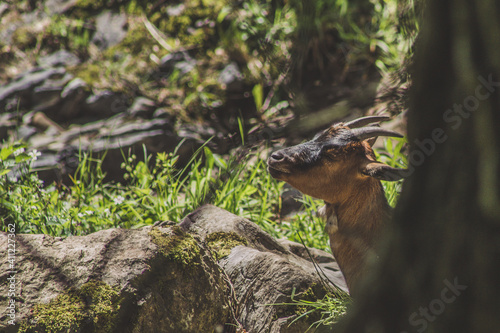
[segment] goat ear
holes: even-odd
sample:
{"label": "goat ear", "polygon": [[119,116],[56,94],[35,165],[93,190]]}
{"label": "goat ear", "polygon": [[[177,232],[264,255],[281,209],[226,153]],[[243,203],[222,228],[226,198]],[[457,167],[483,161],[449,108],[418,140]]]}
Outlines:
{"label": "goat ear", "polygon": [[381,180],[390,181],[396,181],[401,179],[405,177],[406,170],[402,169],[395,168],[385,164],[377,162],[368,163],[362,171],[362,174]]}

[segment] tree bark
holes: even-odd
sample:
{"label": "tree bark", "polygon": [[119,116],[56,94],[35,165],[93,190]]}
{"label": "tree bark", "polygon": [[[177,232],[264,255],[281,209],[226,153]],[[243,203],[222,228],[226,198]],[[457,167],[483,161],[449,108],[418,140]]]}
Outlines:
{"label": "tree bark", "polygon": [[375,273],[365,280],[365,288],[346,318],[337,328],[342,332],[491,332],[500,329],[500,157],[500,39],[499,0],[429,0],[427,6],[420,39],[417,43],[408,124],[410,176],[405,183],[400,201],[381,246],[383,250]]}

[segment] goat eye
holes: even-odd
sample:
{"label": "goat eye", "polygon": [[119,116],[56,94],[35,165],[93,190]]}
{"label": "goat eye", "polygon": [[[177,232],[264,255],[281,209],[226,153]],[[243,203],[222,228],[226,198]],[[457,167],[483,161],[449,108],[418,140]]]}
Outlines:
{"label": "goat eye", "polygon": [[322,155],[330,160],[335,160],[337,156],[337,149],[333,147],[326,147],[322,149]]}
{"label": "goat eye", "polygon": [[334,144],[327,144],[329,145],[324,145],[322,148],[322,152],[327,153],[335,153],[339,148],[339,146]]}

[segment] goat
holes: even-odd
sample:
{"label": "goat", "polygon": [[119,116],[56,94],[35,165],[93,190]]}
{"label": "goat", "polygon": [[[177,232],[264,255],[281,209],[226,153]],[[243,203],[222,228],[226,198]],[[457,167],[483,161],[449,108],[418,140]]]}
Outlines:
{"label": "goat", "polygon": [[380,180],[394,181],[403,178],[403,169],[398,169],[376,161],[372,146],[378,136],[403,137],[399,133],[374,126],[363,127],[389,118],[388,117],[373,116],[360,118],[346,123],[338,123],[319,133],[310,141],[298,145],[273,152],[268,159],[268,170],[272,177],[286,182],[305,194],[324,200],[323,214],[326,219],[325,229],[329,236],[331,249],[345,278],[351,294],[363,272],[363,265],[368,254],[373,250],[375,241],[384,222],[390,215],[391,209],[387,202]]}

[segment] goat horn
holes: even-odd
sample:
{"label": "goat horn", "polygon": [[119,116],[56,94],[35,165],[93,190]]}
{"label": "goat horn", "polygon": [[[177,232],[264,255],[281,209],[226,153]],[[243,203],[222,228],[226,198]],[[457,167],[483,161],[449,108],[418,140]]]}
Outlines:
{"label": "goat horn", "polygon": [[371,123],[382,121],[390,119],[390,117],[386,116],[368,116],[366,117],[358,118],[344,124],[344,125],[349,127],[350,128],[357,128],[365,126]]}
{"label": "goat horn", "polygon": [[403,137],[403,135],[394,131],[380,128],[380,127],[371,126],[371,127],[356,128],[351,130],[351,132],[357,139],[361,141],[366,139],[380,136],[395,137]]}

